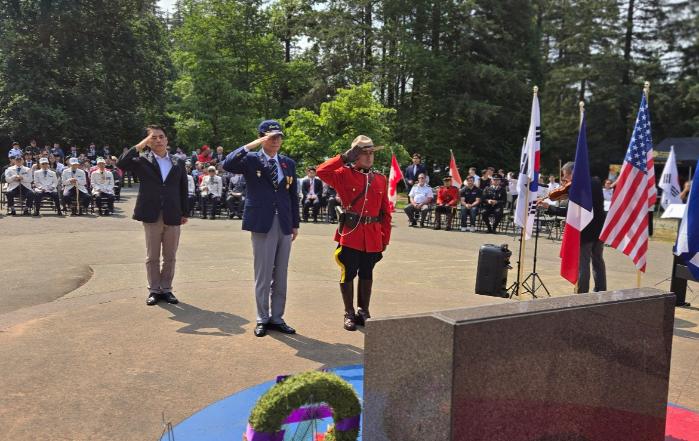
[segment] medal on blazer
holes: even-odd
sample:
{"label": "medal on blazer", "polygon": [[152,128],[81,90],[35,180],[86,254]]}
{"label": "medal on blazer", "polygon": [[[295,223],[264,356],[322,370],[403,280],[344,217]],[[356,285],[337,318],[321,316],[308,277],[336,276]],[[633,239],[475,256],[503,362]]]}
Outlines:
{"label": "medal on blazer", "polygon": [[258,178],[262,177],[261,176],[261,172],[262,171],[258,170],[256,172]]}
{"label": "medal on blazer", "polygon": [[286,187],[287,191],[289,189],[293,179],[291,176],[287,176],[286,179]]}

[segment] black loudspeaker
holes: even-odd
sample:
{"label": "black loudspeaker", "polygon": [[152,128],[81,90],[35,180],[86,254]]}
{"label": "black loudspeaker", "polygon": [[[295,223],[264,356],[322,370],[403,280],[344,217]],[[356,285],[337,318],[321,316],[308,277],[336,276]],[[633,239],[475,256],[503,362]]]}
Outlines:
{"label": "black loudspeaker", "polygon": [[481,295],[486,295],[498,297],[508,297],[507,290],[507,277],[510,264],[511,250],[510,252],[506,243],[500,246],[489,244],[485,244],[480,247],[477,269],[475,292]]}

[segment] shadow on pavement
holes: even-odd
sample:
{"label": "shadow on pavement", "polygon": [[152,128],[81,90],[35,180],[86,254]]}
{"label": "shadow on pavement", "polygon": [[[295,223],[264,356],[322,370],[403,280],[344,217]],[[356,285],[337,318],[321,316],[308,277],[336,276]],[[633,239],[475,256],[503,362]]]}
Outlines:
{"label": "shadow on pavement", "polygon": [[355,363],[361,363],[363,356],[363,349],[352,345],[341,343],[328,343],[301,335],[297,334],[288,335],[270,331],[268,336],[277,340],[298,351],[296,356],[324,364],[321,368],[334,367],[340,365]]}
{"label": "shadow on pavement", "polygon": [[205,310],[192,305],[180,302],[179,304],[173,305],[165,303],[158,303],[160,307],[168,311],[174,315],[169,319],[187,324],[176,331],[179,333],[184,333],[197,335],[228,336],[245,333],[243,326],[249,323],[249,321],[239,316],[225,312],[217,312]]}

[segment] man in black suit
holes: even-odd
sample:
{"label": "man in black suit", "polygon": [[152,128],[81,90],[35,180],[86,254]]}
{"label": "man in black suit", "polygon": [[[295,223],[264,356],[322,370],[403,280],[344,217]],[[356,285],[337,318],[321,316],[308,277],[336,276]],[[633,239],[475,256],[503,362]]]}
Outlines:
{"label": "man in black suit", "polygon": [[[172,282],[175,272],[175,264],[181,225],[187,223],[188,181],[184,162],[167,152],[168,139],[164,131],[160,126],[150,125],[148,129],[148,136],[121,156],[117,164],[120,169],[131,172],[138,177],[140,184],[133,219],[143,222],[146,238],[146,266],[149,288],[148,305],[154,305],[161,299],[174,305],[179,302],[172,292]],[[161,250],[163,259],[162,266],[160,262]]]}
{"label": "man in black suit", "polygon": [[426,183],[429,183],[429,179],[427,177],[427,171],[425,166],[421,162],[421,155],[418,153],[414,153],[412,157],[412,164],[405,168],[404,177],[406,187],[406,191],[409,192],[412,188],[418,181],[418,177],[421,173],[425,175],[426,179]]}
{"label": "man in black suit", "polygon": [[317,223],[317,219],[321,204],[321,200],[323,189],[323,183],[320,179],[316,177],[316,171],[315,167],[307,167],[307,178],[302,181],[302,192],[303,214],[303,221],[308,223],[309,211],[312,208],[313,223]]}

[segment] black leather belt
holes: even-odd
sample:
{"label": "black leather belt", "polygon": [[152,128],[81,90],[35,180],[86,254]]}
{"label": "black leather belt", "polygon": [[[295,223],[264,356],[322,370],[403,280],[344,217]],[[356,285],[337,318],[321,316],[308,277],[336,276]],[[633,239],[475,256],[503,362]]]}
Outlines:
{"label": "black leather belt", "polygon": [[379,215],[379,217],[362,217],[360,221],[360,223],[365,224],[376,223],[381,222],[381,218],[382,219]]}

